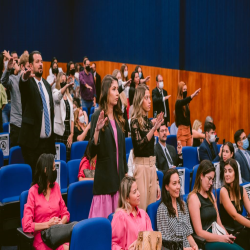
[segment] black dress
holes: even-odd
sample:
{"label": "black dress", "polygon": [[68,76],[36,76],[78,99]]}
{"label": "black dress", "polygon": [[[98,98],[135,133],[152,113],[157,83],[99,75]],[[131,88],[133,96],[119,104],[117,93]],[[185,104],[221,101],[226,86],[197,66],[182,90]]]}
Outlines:
{"label": "black dress", "polygon": [[[81,126],[79,131],[78,127],[74,126],[74,131],[73,142],[76,142],[77,141],[77,137],[83,133],[83,129],[82,131]],[[85,135],[84,141],[89,141],[90,137],[90,129],[89,129],[86,136]]]}

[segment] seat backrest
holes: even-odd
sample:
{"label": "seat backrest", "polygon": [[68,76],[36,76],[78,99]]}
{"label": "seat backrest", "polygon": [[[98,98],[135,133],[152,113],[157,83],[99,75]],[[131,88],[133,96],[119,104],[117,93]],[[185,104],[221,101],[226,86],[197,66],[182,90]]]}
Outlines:
{"label": "seat backrest", "polygon": [[11,148],[9,154],[9,165],[12,164],[20,164],[25,163],[24,160],[22,153],[21,147],[19,146],[15,146]]}
{"label": "seat backrest", "polygon": [[133,145],[131,137],[127,137],[126,136],[125,141],[126,154],[129,154],[131,149],[133,149]]}
{"label": "seat backrest", "polygon": [[76,250],[83,249],[83,243],[84,245],[84,250],[95,250],[99,249],[104,250],[109,250],[113,247],[111,247],[112,237],[112,231],[111,224],[109,220],[105,218],[90,218],[92,219],[85,220],[80,222],[74,226],[72,233],[70,245],[70,249],[72,250]]}
{"label": "seat backrest", "polygon": [[155,144],[157,144],[159,139],[158,140],[158,136],[155,136]]}
{"label": "seat backrest", "polygon": [[91,122],[91,118],[93,114],[90,114],[89,117],[89,122]]}
{"label": "seat backrest", "polygon": [[19,197],[22,192],[28,190],[30,187],[32,180],[32,173],[31,168],[29,165],[25,164],[12,164],[14,165],[9,165],[1,168],[0,171],[0,202],[4,203],[8,201],[5,200],[15,196]]}
{"label": "seat backrest", "polygon": [[218,153],[219,151],[220,153],[220,149],[222,145],[222,144],[217,144]]}
{"label": "seat backrest", "polygon": [[68,185],[69,185],[75,182],[78,182],[78,176],[79,168],[81,160],[82,159],[79,159],[75,160],[71,160],[67,162],[68,178]]}
{"label": "seat backrest", "polygon": [[168,135],[167,137],[166,144],[171,145],[175,148],[176,151],[177,149],[177,139],[176,135]]}
{"label": "seat backrest", "polygon": [[90,114],[93,114],[95,110],[95,107],[91,107],[90,112]]}
{"label": "seat backrest", "polygon": [[88,116],[88,108],[84,107],[82,107],[82,111],[85,111],[87,114]]}
{"label": "seat backrest", "polygon": [[88,141],[78,141],[73,143],[72,142],[71,149],[71,160],[77,159],[81,159],[83,156],[85,152],[86,148],[88,144]]}
{"label": "seat backrest", "polygon": [[[250,198],[250,182],[246,182],[241,184],[240,185],[244,187],[248,195],[249,200]],[[242,215],[245,216],[247,215],[247,211],[246,211],[245,207],[243,207],[243,211]]]}
{"label": "seat backrest", "polygon": [[[66,147],[64,143],[57,142],[55,143],[56,151],[56,160],[62,160],[66,162]],[[59,154],[59,159],[57,156],[58,152]]]}
{"label": "seat backrest", "polygon": [[150,204],[147,208],[147,212],[151,221],[152,227],[153,230],[156,231],[157,231],[157,210],[161,202],[161,200],[159,200],[155,202]]}
{"label": "seat backrest", "polygon": [[0,148],[0,169],[4,164],[4,158],[2,150]]}
{"label": "seat backrest", "polygon": [[111,213],[108,217],[108,218],[111,224],[114,214],[115,213]]}
{"label": "seat backrest", "polygon": [[159,179],[159,185],[162,190],[162,188],[163,179],[164,175],[163,172],[159,171],[157,171],[158,181]]}
{"label": "seat backrest", "polygon": [[10,140],[10,134],[7,132],[2,132],[4,133],[0,133],[0,149],[1,149],[3,153],[3,157],[5,161],[6,160],[9,158],[9,154]]}
{"label": "seat backrest", "polygon": [[10,124],[8,121],[7,123],[3,123],[3,132],[6,133],[10,133],[10,127],[9,129]]}
{"label": "seat backrest", "polygon": [[85,181],[81,181],[74,183],[70,184],[68,189],[67,202],[68,210],[70,214],[70,221],[78,221],[83,220],[88,218],[93,196],[93,181],[91,180],[87,180]]}
{"label": "seat backrest", "polygon": [[128,163],[129,156],[129,152],[127,155],[126,153],[126,162]]}
{"label": "seat backrest", "polygon": [[[25,190],[27,191],[23,191],[21,194],[19,199],[20,203],[20,216],[21,220],[22,222],[23,215],[24,210],[24,206],[27,202],[28,194],[29,190]],[[22,224],[22,223],[21,221],[21,226]]]}
{"label": "seat backrest", "polygon": [[190,172],[188,168],[182,167],[177,167],[176,169],[178,170],[180,178],[181,186],[182,186],[184,182],[184,192],[181,192],[181,195],[185,195],[189,193],[190,189],[189,191],[190,185]]}
{"label": "seat backrest", "polygon": [[187,168],[192,172],[194,166],[198,164],[199,164],[197,149],[198,148],[194,147],[187,146],[182,148],[183,162],[183,166]]}
{"label": "seat backrest", "polygon": [[65,161],[57,160],[54,162],[59,163],[60,163],[60,189],[64,189],[68,187],[68,170],[67,165]]}
{"label": "seat backrest", "polygon": [[220,192],[221,188],[217,188],[219,189],[216,189],[216,194],[215,199],[216,197],[218,211],[220,211]]}
{"label": "seat backrest", "polygon": [[193,172],[192,181],[191,186],[191,190],[189,191],[192,191],[194,186],[196,176],[199,165],[198,163],[195,167],[194,165]]}

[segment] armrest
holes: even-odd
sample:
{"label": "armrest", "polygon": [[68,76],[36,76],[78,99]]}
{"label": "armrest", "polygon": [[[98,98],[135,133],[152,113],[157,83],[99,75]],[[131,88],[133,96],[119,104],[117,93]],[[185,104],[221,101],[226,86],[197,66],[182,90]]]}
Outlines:
{"label": "armrest", "polygon": [[17,228],[17,232],[18,236],[22,238],[27,240],[28,241],[33,242],[34,238],[34,235],[31,233],[27,233],[23,232],[23,229],[21,228]]}
{"label": "armrest", "polygon": [[199,236],[194,233],[192,235],[194,239],[198,246],[205,246],[206,242],[207,241],[203,238]]}
{"label": "armrest", "polygon": [[233,228],[226,226],[224,226],[228,233],[231,234],[235,234],[236,232],[237,231]]}

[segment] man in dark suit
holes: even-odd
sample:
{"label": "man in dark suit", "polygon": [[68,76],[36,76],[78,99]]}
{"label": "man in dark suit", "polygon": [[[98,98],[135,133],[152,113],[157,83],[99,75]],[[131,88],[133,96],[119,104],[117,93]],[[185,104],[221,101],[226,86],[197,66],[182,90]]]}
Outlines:
{"label": "man in dark suit", "polygon": [[50,84],[46,80],[42,78],[43,70],[43,63],[41,53],[37,51],[33,51],[29,56],[30,69],[29,69],[20,77],[19,88],[21,93],[22,109],[22,122],[19,137],[19,145],[21,146],[22,152],[25,162],[31,166],[33,177],[35,173],[35,169],[37,161],[41,154],[46,153],[55,154],[55,145],[53,129],[54,115],[54,108],[52,94]]}
{"label": "man in dark suit", "polygon": [[91,67],[92,67],[92,73],[94,77],[95,87],[96,85],[96,103],[100,104],[99,103],[100,96],[101,90],[101,79],[100,75],[96,72],[96,65],[94,62]]}
{"label": "man in dark suit", "polygon": [[178,154],[178,156],[175,149],[173,146],[166,144],[168,129],[164,123],[163,123],[157,131],[158,131],[159,137],[159,141],[154,147],[154,154],[156,157],[156,166],[160,171],[164,172],[171,168],[178,166],[183,164],[182,153],[182,147],[180,143],[177,148]]}
{"label": "man in dark suit", "polygon": [[238,150],[235,154],[235,160],[237,160],[240,165],[242,180],[244,182],[250,182],[250,151],[246,150],[249,148],[249,141],[243,129],[241,129],[235,132],[234,139],[236,144],[238,148]]}
{"label": "man in dark suit", "polygon": [[168,97],[169,99],[170,95],[168,95],[167,91],[163,89],[164,85],[163,81],[163,77],[161,75],[157,75],[156,78],[156,88],[152,90],[153,108],[153,113],[154,115],[156,111],[158,114],[162,112],[164,113],[164,123],[168,126],[170,126],[169,121],[170,123],[170,115]]}
{"label": "man in dark suit", "polygon": [[210,122],[206,122],[204,126],[205,138],[199,148],[199,152],[200,162],[204,160],[209,160],[212,162],[216,162],[220,161],[222,152],[222,146],[220,149],[220,153],[218,150],[216,142],[215,143],[216,139],[215,132],[216,128],[214,124]]}

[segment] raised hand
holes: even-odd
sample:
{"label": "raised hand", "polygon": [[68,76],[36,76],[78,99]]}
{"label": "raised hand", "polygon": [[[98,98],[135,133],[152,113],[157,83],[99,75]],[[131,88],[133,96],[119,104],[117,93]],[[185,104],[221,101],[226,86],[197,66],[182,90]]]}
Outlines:
{"label": "raised hand", "polygon": [[144,79],[146,83],[147,82],[150,80],[150,76],[148,76]]}
{"label": "raised hand", "polygon": [[5,57],[9,60],[11,57],[9,53],[9,50],[8,53],[5,49],[3,52],[4,57]]}
{"label": "raised hand", "polygon": [[172,96],[170,95],[164,97],[165,99],[166,100],[170,98]]}
{"label": "raised hand", "polygon": [[11,70],[14,66],[14,62],[13,57],[10,57],[9,62],[8,60],[8,65],[7,66],[8,70]]}
{"label": "raised hand", "polygon": [[156,121],[154,126],[156,131],[159,127],[160,128],[161,125],[164,121],[163,116],[163,112],[162,112],[157,116]]}
{"label": "raised hand", "polygon": [[34,76],[36,75],[31,73],[31,69],[28,69],[28,70],[24,72],[23,77],[24,80],[28,80],[29,78],[36,77]]}
{"label": "raised hand", "polygon": [[105,122],[106,122],[108,118],[106,118],[108,117],[104,118],[104,111],[101,111],[96,125],[95,131],[98,132],[102,129],[105,124]]}
{"label": "raised hand", "polygon": [[201,89],[200,87],[199,89],[194,92],[191,97],[192,97],[192,98],[196,96],[200,93]]}
{"label": "raised hand", "polygon": [[125,81],[124,87],[130,86],[132,79],[129,79],[126,83]]}

